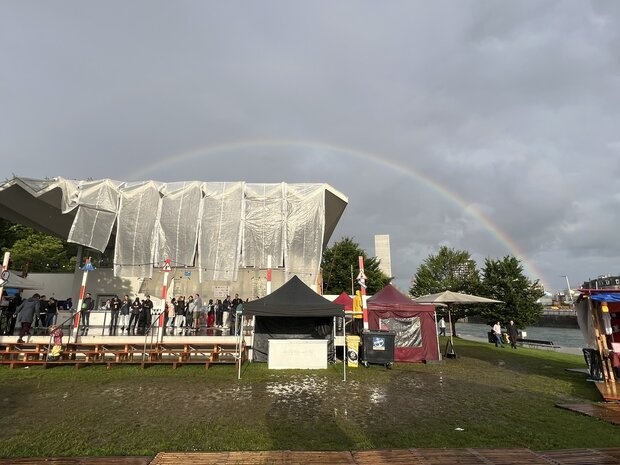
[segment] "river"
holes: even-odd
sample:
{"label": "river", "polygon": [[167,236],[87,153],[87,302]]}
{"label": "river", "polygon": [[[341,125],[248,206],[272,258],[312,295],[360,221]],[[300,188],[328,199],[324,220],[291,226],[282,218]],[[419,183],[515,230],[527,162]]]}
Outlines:
{"label": "river", "polygon": [[[583,337],[579,329],[544,327],[529,327],[525,329],[527,339],[533,339],[551,341],[556,345],[560,347],[560,351],[568,353],[578,354],[582,354],[582,348],[586,346]],[[459,336],[466,339],[487,341],[487,333],[491,330],[491,326],[482,324],[464,323],[456,323],[456,331]],[[449,328],[445,330],[449,335]]]}

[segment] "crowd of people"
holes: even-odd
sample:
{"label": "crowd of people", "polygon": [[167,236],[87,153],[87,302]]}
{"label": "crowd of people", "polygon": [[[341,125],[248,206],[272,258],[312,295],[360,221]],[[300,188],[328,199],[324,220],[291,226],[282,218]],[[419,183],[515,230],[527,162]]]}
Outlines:
{"label": "crowd of people", "polygon": [[[193,295],[173,297],[165,303],[164,314],[164,331],[170,335],[183,335],[198,334],[202,328],[217,330],[219,334],[228,335],[237,335],[239,330],[236,315],[238,307],[244,302],[237,293],[233,299],[228,295],[224,300],[218,299],[209,299],[206,305],[199,293]],[[116,295],[103,303],[100,309],[109,312],[109,335],[142,335],[153,325],[154,306],[149,295],[142,299],[136,296],[133,300],[127,294],[121,299]],[[85,311],[89,313],[93,307],[92,298],[88,294],[82,305],[82,313],[85,317]],[[88,334],[88,320],[86,316],[81,327],[82,334]]]}
{"label": "crowd of people", "polygon": [[[223,299],[209,299],[207,304],[198,293],[193,295],[173,297],[166,301],[164,311],[164,332],[169,335],[186,335],[199,334],[206,328],[208,334],[235,335],[239,333],[241,324],[237,319],[237,312],[244,301],[236,293],[233,299],[230,295]],[[60,303],[52,297],[36,294],[24,300],[19,294],[10,297],[4,291],[0,305],[2,318],[0,322],[0,335],[13,335],[18,324],[20,325],[18,343],[35,330],[46,335],[49,329],[63,322],[57,322],[58,310],[74,310],[71,297]],[[109,335],[145,335],[155,323],[153,319],[159,316],[159,309],[154,310],[154,304],[148,294],[142,299],[137,296],[132,299],[127,293],[122,299],[117,295],[105,301],[98,309],[106,312],[105,325]],[[95,310],[95,301],[90,293],[86,293],[81,305],[79,335],[87,335],[91,326],[90,320],[91,312]]]}
{"label": "crowd of people", "polygon": [[46,333],[48,328],[56,322],[57,317],[59,310],[70,310],[73,306],[71,298],[62,301],[58,301],[53,297],[48,297],[36,293],[31,297],[23,300],[19,292],[11,297],[4,290],[0,302],[0,335],[13,335],[18,324],[20,325],[20,340],[25,336],[30,335],[32,328],[41,328],[41,332]]}

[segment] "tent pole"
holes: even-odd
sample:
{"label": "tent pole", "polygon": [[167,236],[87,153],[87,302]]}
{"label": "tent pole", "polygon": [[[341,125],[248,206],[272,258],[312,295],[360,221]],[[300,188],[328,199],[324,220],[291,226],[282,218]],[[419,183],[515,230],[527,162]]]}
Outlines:
{"label": "tent pole", "polygon": [[442,359],[441,351],[440,347],[439,338],[438,328],[437,315],[436,310],[434,313],[434,317],[436,329],[436,338],[438,350],[439,361],[443,360]]}
{"label": "tent pole", "polygon": [[251,338],[250,345],[251,343],[250,349],[248,353],[249,362],[252,363],[253,359],[253,349],[254,345],[255,329],[255,315],[252,315],[252,321]]}
{"label": "tent pole", "polygon": [[343,348],[343,380],[345,383],[347,379],[346,376],[347,354],[346,332],[346,312],[343,316],[343,339],[344,343]]}
{"label": "tent pole", "polygon": [[451,316],[451,308],[449,303],[448,305],[448,312],[450,328],[450,344],[452,352],[453,353],[455,358],[456,358],[456,352],[454,348],[453,339],[454,330],[453,327]]}
{"label": "tent pole", "polygon": [[243,331],[243,319],[244,317],[242,313],[238,313],[235,323],[240,320],[241,322],[239,333],[237,337],[237,343],[238,365],[238,380],[242,379],[241,378],[241,367],[243,360],[243,342],[244,338]]}

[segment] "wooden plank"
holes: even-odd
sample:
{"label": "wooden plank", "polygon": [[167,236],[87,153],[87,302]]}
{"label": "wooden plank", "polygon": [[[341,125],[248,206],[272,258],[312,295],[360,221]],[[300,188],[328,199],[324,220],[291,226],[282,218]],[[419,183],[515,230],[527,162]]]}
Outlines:
{"label": "wooden plank", "polygon": [[103,465],[148,465],[152,462],[152,457],[138,456],[124,456],[122,457],[67,457],[45,458],[22,458],[0,459],[0,465],[78,465],[82,464]]}
{"label": "wooden plank", "polygon": [[421,465],[427,463],[423,459],[419,457],[415,450],[399,449],[391,449],[389,450],[380,450],[356,451],[352,453],[352,457],[357,465],[373,465],[396,464],[400,464]]}
{"label": "wooden plank", "polygon": [[608,402],[615,401],[620,401],[620,388],[617,382],[596,382],[595,385],[599,391],[604,400]]}
{"label": "wooden plank", "polygon": [[576,449],[536,452],[525,449],[397,449],[358,451],[267,451],[245,452],[163,452],[154,457],[79,457],[57,458],[22,458],[0,459],[0,465],[75,465],[82,464],[113,465],[322,465],[383,465],[387,464],[436,465],[470,464],[499,465],[517,464],[536,465],[583,465],[598,464],[605,465],[620,464],[620,448],[598,449]]}
{"label": "wooden plank", "polygon": [[469,449],[471,453],[495,465],[510,465],[514,464],[527,465],[548,465],[550,462],[545,458],[539,454],[528,449],[518,448],[511,448],[509,449]]}
{"label": "wooden plank", "polygon": [[602,450],[598,449],[570,449],[566,450],[548,451],[540,453],[554,463],[561,465],[616,465],[620,463],[616,458],[607,454]]}
{"label": "wooden plank", "polygon": [[589,403],[587,404],[556,404],[557,407],[600,419],[609,422],[613,424],[620,425],[620,404],[612,403]]}

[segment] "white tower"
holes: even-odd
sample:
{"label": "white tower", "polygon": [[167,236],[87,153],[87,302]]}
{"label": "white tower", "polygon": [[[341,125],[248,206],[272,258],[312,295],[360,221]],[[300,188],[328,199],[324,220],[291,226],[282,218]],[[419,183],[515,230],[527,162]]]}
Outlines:
{"label": "white tower", "polygon": [[390,235],[375,235],[375,255],[380,261],[379,267],[382,272],[388,276],[392,277],[391,259],[390,240]]}

